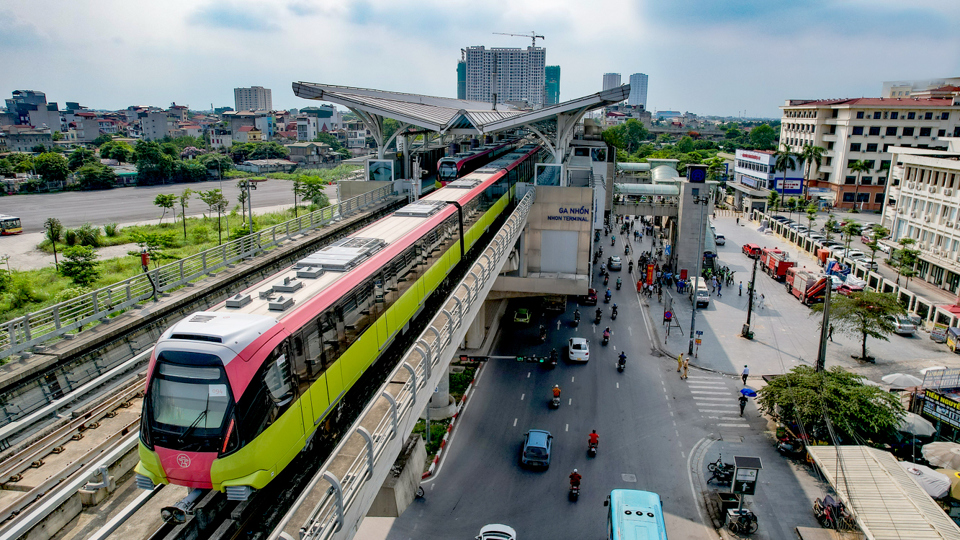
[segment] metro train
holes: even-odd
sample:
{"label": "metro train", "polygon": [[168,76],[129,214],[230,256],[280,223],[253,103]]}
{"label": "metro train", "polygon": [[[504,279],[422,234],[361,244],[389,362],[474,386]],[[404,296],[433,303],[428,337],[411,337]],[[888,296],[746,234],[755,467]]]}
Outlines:
{"label": "metro train", "polygon": [[317,435],[332,436],[338,431],[337,408],[346,394],[420,312],[423,305],[496,219],[515,205],[515,183],[530,180],[543,151],[539,145],[527,144],[376,222],[317,251],[288,268],[232,296],[207,311],[193,313],[165,331],[155,346],[149,365],[143,404],[136,483],[148,490],[161,483],[225,492],[230,500],[243,500],[272,481]]}
{"label": "metro train", "polygon": [[437,181],[443,186],[474,171],[510,152],[518,145],[516,140],[486,144],[475,150],[456,154],[452,156],[441,158],[437,164]]}

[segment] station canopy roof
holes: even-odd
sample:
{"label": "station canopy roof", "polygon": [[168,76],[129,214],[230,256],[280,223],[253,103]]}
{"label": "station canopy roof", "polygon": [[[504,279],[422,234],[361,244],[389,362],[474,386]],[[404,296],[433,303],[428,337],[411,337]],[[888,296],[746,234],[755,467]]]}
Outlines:
{"label": "station canopy roof", "polygon": [[293,82],[293,92],[300,98],[328,101],[348,108],[374,117],[391,118],[403,123],[439,133],[475,134],[488,133],[556,121],[558,116],[569,113],[579,116],[586,112],[623,101],[629,94],[629,84],[562,103],[534,110],[526,110],[504,103],[491,103],[361,88],[302,82]]}

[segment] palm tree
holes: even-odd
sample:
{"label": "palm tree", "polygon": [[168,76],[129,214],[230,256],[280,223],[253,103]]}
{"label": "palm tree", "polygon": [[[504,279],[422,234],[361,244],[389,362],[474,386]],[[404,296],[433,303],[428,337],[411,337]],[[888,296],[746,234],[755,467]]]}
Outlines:
{"label": "palm tree", "polygon": [[855,195],[853,207],[853,212],[857,212],[857,206],[860,182],[862,173],[869,171],[869,166],[867,162],[863,160],[858,160],[849,166],[850,172],[858,172],[855,189]]}
{"label": "palm tree", "polygon": [[780,198],[783,198],[784,185],[786,178],[786,174],[788,170],[796,168],[798,155],[791,150],[791,146],[785,144],[783,150],[777,150],[774,154],[775,159],[774,170],[783,172],[783,180],[778,183],[780,188]]}
{"label": "palm tree", "polygon": [[822,162],[822,156],[825,149],[818,146],[813,146],[809,144],[805,144],[800,153],[800,159],[805,165],[804,200],[808,200],[809,175],[812,168],[811,164],[816,164],[819,169]]}

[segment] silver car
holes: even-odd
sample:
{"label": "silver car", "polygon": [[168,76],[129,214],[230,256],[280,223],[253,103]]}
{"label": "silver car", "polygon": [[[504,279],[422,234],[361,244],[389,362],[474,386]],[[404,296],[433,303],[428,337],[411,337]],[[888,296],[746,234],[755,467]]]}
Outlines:
{"label": "silver car", "polygon": [[913,321],[909,317],[892,315],[887,317],[894,324],[894,333],[901,335],[912,335],[916,332],[917,328]]}

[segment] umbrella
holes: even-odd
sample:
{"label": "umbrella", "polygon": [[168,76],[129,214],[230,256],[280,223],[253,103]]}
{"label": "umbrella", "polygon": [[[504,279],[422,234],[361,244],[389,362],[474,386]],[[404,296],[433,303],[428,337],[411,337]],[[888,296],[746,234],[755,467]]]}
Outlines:
{"label": "umbrella", "polygon": [[899,431],[922,437],[928,437],[936,433],[936,429],[933,424],[915,413],[907,412],[900,424],[898,428]]}
{"label": "umbrella", "polygon": [[756,391],[753,390],[749,388],[744,388],[740,390],[741,394],[748,397],[756,397],[757,395]]}
{"label": "umbrella", "polygon": [[919,370],[921,374],[926,375],[928,371],[937,370],[943,370],[947,369],[946,367],[942,366],[934,366],[925,368]]}
{"label": "umbrella", "polygon": [[896,373],[884,376],[880,380],[894,388],[903,388],[921,385],[923,381],[915,376],[900,373]]}
{"label": "umbrella", "polygon": [[948,442],[936,442],[923,445],[921,452],[924,458],[930,463],[936,466],[954,469],[960,469],[960,444]]}
{"label": "umbrella", "polygon": [[925,466],[907,462],[898,463],[905,469],[916,483],[933,498],[941,498],[947,495],[951,490],[951,480],[947,475],[937,472],[930,468]]}
{"label": "umbrella", "polygon": [[948,494],[951,498],[960,499],[960,472],[950,469],[936,469],[936,471],[947,476],[951,482],[951,488]]}

